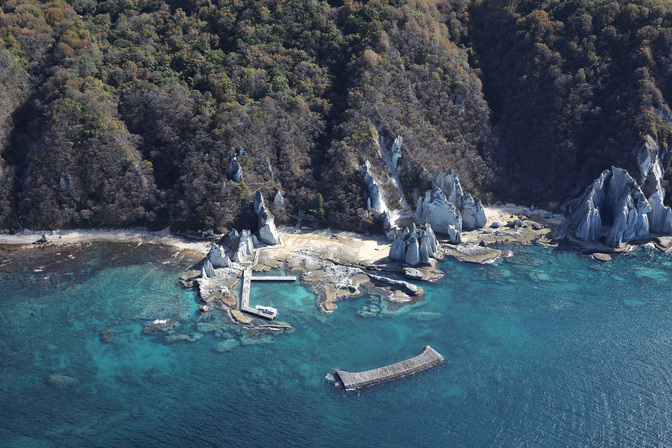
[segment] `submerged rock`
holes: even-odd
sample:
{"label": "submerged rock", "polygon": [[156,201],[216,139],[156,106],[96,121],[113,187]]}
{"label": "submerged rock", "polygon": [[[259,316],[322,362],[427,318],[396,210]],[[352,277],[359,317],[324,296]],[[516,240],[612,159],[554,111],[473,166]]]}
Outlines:
{"label": "submerged rock", "polygon": [[47,379],[47,383],[52,386],[59,388],[67,388],[72,387],[78,384],[79,380],[76,378],[68,375],[60,374],[50,374]]}

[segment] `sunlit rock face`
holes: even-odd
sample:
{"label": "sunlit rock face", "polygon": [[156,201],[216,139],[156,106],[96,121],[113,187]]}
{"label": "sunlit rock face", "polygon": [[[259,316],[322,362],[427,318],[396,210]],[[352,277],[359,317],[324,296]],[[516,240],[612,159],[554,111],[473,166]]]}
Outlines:
{"label": "sunlit rock face", "polygon": [[461,214],[455,205],[448,201],[442,190],[438,188],[435,188],[426,192],[424,196],[420,198],[417,210],[417,218],[421,221],[429,222],[433,230],[448,235],[452,243],[461,243],[462,219]]}
{"label": "sunlit rock face", "polygon": [[439,244],[432,230],[431,225],[427,222],[425,231],[419,230],[413,224],[412,228],[407,228],[402,232],[401,236],[393,241],[391,245],[388,257],[389,261],[396,261],[403,262],[412,266],[417,266],[421,264],[430,264],[430,258],[436,257],[439,248]]}
{"label": "sunlit rock face", "polygon": [[664,205],[665,193],[663,186],[663,176],[664,170],[662,166],[661,159],[665,156],[660,151],[658,146],[654,139],[648,134],[645,138],[644,144],[639,147],[635,148],[634,153],[637,160],[640,173],[640,177],[639,181],[642,186],[642,190],[648,201],[651,211],[648,216],[649,227],[651,234],[668,235],[672,234],[672,210],[668,207]]}
{"label": "sunlit rock face", "polygon": [[661,161],[665,156],[651,136],[647,134],[642,145],[635,148],[632,153],[637,162],[639,174],[636,180],[626,170],[613,167],[603,172],[584,192],[582,196],[569,202],[569,221],[576,237],[585,241],[600,241],[603,237],[605,243],[612,247],[619,247],[634,240],[648,238],[659,235],[672,235],[672,210],[664,205],[665,191],[663,187],[664,168]]}
{"label": "sunlit rock face", "polygon": [[581,197],[569,202],[570,224],[573,228],[576,237],[585,241],[597,241],[601,238],[604,226],[608,227],[605,243],[612,247],[619,247],[632,240],[645,237],[650,234],[649,219],[649,214],[652,210],[644,194],[638,184],[625,169],[613,167],[609,170],[605,170],[585,191]]}
{"label": "sunlit rock face", "polygon": [[369,199],[367,206],[370,212],[384,213],[387,209],[382,194],[380,183],[372,169],[369,161],[367,160],[365,164],[365,168],[364,181],[369,195]]}
{"label": "sunlit rock face", "polygon": [[469,230],[482,228],[486,225],[487,221],[484,208],[481,201],[464,192],[460,184],[458,175],[451,170],[444,170],[433,179],[432,184],[435,188],[439,188],[444,194],[447,200],[453,204],[460,212],[462,216],[462,229]]}
{"label": "sunlit rock face", "polygon": [[277,244],[279,240],[273,217],[268,210],[264,202],[264,199],[259,189],[256,193],[254,201],[254,210],[258,217],[258,227],[259,229],[256,236],[259,242],[272,245]]}
{"label": "sunlit rock face", "polygon": [[208,260],[214,268],[231,267],[232,263],[226,253],[224,248],[217,244],[213,244],[207,256]]}

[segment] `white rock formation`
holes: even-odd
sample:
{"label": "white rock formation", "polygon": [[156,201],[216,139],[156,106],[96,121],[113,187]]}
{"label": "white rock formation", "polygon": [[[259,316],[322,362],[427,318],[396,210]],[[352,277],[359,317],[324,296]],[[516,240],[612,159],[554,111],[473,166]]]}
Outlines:
{"label": "white rock formation", "polygon": [[399,160],[402,158],[402,154],[401,149],[403,145],[403,136],[397,136],[394,141],[391,150],[390,149],[391,155],[391,164],[390,168],[393,174],[396,175],[399,164]]}
{"label": "white rock formation", "polygon": [[663,169],[661,161],[661,156],[658,145],[650,135],[646,135],[644,145],[635,149],[636,156],[640,172],[640,182],[643,191],[648,200],[651,210],[648,216],[650,232],[659,235],[668,235],[672,234],[672,210],[668,207],[664,205],[665,191],[663,187]]}
{"label": "white rock formation", "polygon": [[569,202],[570,223],[577,237],[586,241],[597,241],[602,233],[602,225],[611,225],[606,238],[606,243],[613,247],[619,247],[623,244],[638,238],[646,237],[649,233],[649,220],[648,215],[652,210],[641,189],[635,180],[624,169],[612,167],[611,170],[606,170],[585,191],[581,197]]}
{"label": "white rock formation", "polygon": [[254,209],[258,217],[258,228],[257,237],[260,242],[272,245],[277,244],[279,240],[273,217],[267,209],[261,192],[257,190],[254,201]]}
{"label": "white rock formation", "polygon": [[429,240],[426,234],[423,233],[420,237],[419,243],[419,247],[420,263],[426,264],[430,264],[430,247]]}
{"label": "white rock formation", "polygon": [[430,225],[426,224],[426,231],[418,231],[414,226],[410,229],[406,227],[401,237],[394,240],[391,245],[388,257],[389,261],[401,261],[413,266],[430,263],[429,258],[437,255],[439,245],[433,232]]}
{"label": "white rock formation", "polygon": [[439,188],[444,194],[449,202],[455,205],[462,215],[462,229],[471,230],[481,228],[485,226],[487,222],[484,208],[480,200],[474,198],[469,194],[465,194],[460,184],[457,174],[450,170],[444,170],[433,179],[432,184],[435,188]]}
{"label": "white rock formation", "polygon": [[367,160],[365,164],[365,168],[364,181],[366,185],[369,196],[368,208],[370,212],[384,213],[387,209],[385,202],[382,196],[382,192],[380,187],[380,183],[372,169],[369,161]]}
{"label": "white rock formation", "polygon": [[449,235],[451,242],[456,243],[461,242],[462,218],[460,213],[454,204],[448,201],[442,190],[438,188],[435,188],[426,192],[424,196],[420,198],[417,210],[417,218],[422,221],[428,222],[435,231]]}
{"label": "white rock formation", "polygon": [[215,276],[215,272],[213,267],[210,261],[206,258],[203,264],[201,272],[201,277],[205,279]]}
{"label": "white rock formation", "polygon": [[231,160],[228,169],[229,175],[235,182],[240,183],[243,179],[243,175],[242,168],[239,163],[236,156],[234,155]]}
{"label": "white rock formation", "polygon": [[407,242],[402,238],[396,238],[392,243],[390,248],[390,252],[387,258],[391,261],[404,261],[406,256],[406,248]]}
{"label": "white rock formation", "polygon": [[479,200],[474,198],[469,194],[465,194],[463,201],[463,205],[461,210],[462,220],[462,225],[464,229],[475,229],[482,228],[486,225],[487,221],[484,208]]}
{"label": "white rock formation", "polygon": [[439,246],[438,240],[437,240],[430,223],[426,222],[428,223],[425,223],[425,231],[429,239],[430,249],[430,256],[434,257],[438,252]]}
{"label": "white rock formation", "polygon": [[281,190],[278,190],[274,198],[274,206],[278,209],[283,209],[287,206],[286,205],[284,198],[280,191]]}
{"label": "white rock formation", "polygon": [[447,200],[456,206],[460,211],[463,207],[463,200],[464,194],[457,175],[451,170],[444,170],[435,177],[432,182],[432,186],[441,190],[445,195]]}
{"label": "white rock formation", "polygon": [[232,263],[226,253],[224,248],[217,244],[213,244],[207,256],[207,259],[211,264],[214,268],[231,267]]}
{"label": "white rock formation", "polygon": [[410,234],[406,249],[406,253],[404,261],[408,264],[412,266],[417,266],[420,262],[420,250],[417,236],[418,235],[414,232]]}
{"label": "white rock formation", "polygon": [[246,257],[252,255],[254,252],[254,245],[252,239],[251,232],[248,230],[243,230],[240,234],[238,248],[234,256],[235,261],[240,262]]}

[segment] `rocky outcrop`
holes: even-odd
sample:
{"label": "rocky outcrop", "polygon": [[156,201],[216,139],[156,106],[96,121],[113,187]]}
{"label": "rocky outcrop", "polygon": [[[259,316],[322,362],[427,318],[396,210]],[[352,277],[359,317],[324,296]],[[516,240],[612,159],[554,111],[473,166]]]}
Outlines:
{"label": "rocky outcrop", "polygon": [[625,169],[612,168],[612,175],[605,200],[605,208],[613,214],[613,222],[605,243],[612,247],[620,247],[624,243],[647,236],[649,232],[648,214],[651,209],[641,189]]}
{"label": "rocky outcrop", "polygon": [[587,188],[581,197],[573,200],[569,204],[570,224],[574,230],[576,237],[585,241],[598,241],[602,234],[602,226],[610,226],[605,241],[610,247],[618,247],[634,239],[644,237],[649,234],[649,228],[648,215],[652,210],[637,182],[624,169],[612,167],[611,170],[605,170],[595,182]]}
{"label": "rocky outcrop", "polygon": [[401,261],[405,260],[406,254],[406,250],[407,242],[402,238],[397,238],[392,242],[388,258],[391,261]]}
{"label": "rocky outcrop", "polygon": [[369,161],[367,160],[365,164],[365,169],[364,180],[369,197],[367,203],[367,207],[370,212],[384,213],[387,209],[385,202],[382,196],[382,192],[380,187],[380,183],[372,169]]}
{"label": "rocky outcrop", "polygon": [[390,151],[391,159],[391,164],[390,168],[393,174],[396,174],[399,165],[399,161],[402,157],[402,153],[401,149],[403,145],[403,136],[397,136],[394,141],[392,147]]}
{"label": "rocky outcrop", "polygon": [[211,263],[214,268],[228,267],[232,267],[232,263],[227,255],[224,248],[217,244],[213,244],[207,256],[208,261]]}
{"label": "rocky outcrop", "polygon": [[201,278],[206,279],[210,278],[215,276],[215,271],[210,261],[206,258],[203,263],[202,269],[201,272]]}
{"label": "rocky outcrop", "polygon": [[425,231],[428,237],[429,241],[430,252],[430,256],[434,257],[438,252],[439,248],[439,244],[434,233],[430,223],[426,222],[425,225]]}
{"label": "rocky outcrop", "polygon": [[414,225],[411,229],[407,228],[403,231],[402,236],[394,240],[391,245],[388,257],[389,261],[400,261],[412,266],[430,263],[430,257],[435,257],[437,253],[439,245],[433,232],[430,224],[426,224],[426,230],[422,231],[418,231]]}
{"label": "rocky outcrop", "polygon": [[240,236],[237,230],[233,229],[221,238],[220,243],[225,246],[233,252],[237,252],[240,242]]}
{"label": "rocky outcrop", "polygon": [[601,209],[603,208],[606,195],[606,190],[611,174],[610,170],[605,170],[585,191],[582,197],[569,201],[569,210],[570,224],[574,229],[576,237],[585,241],[597,241],[600,237],[602,230],[602,218]]}
{"label": "rocky outcrop", "polygon": [[665,193],[663,186],[663,175],[664,171],[662,165],[661,160],[665,156],[660,151],[658,146],[654,139],[648,134],[643,145],[635,149],[635,154],[638,164],[640,172],[640,182],[643,192],[647,198],[651,211],[648,216],[650,233],[661,235],[672,235],[672,210],[668,207],[664,205]]}
{"label": "rocky outcrop", "polygon": [[231,159],[228,170],[229,177],[235,182],[238,183],[242,182],[243,176],[242,168],[239,163],[235,154]]}
{"label": "rocky outcrop", "polygon": [[254,246],[250,230],[243,230],[240,234],[238,247],[234,255],[234,260],[239,262],[246,257],[252,255],[254,252]]}
{"label": "rocky outcrop", "polygon": [[271,178],[272,182],[275,183],[275,179],[274,175],[270,162],[262,152],[259,156],[261,165],[267,169]]}
{"label": "rocky outcrop", "polygon": [[274,205],[276,209],[283,209],[287,206],[286,205],[284,198],[280,191],[281,190],[278,190],[274,198]]}
{"label": "rocky outcrop", "polygon": [[368,274],[371,279],[377,282],[382,283],[396,287],[400,287],[408,293],[412,295],[416,295],[424,292],[421,288],[411,283],[405,281],[392,279],[387,277],[372,274]]}
{"label": "rocky outcrop", "polygon": [[432,182],[433,187],[441,190],[444,194],[448,202],[452,203],[460,212],[462,219],[462,228],[469,230],[482,228],[486,225],[487,221],[484,208],[480,200],[474,198],[469,194],[465,194],[460,184],[457,174],[450,170],[444,170],[436,176]]}
{"label": "rocky outcrop", "polygon": [[639,175],[636,181],[625,169],[613,167],[605,171],[587,188],[582,196],[569,202],[570,225],[577,238],[588,242],[599,241],[604,235],[604,242],[608,245],[616,248],[634,240],[672,234],[672,210],[664,205],[665,191],[663,187],[663,175],[664,171],[661,161],[664,157],[654,139],[647,134],[642,145],[634,149],[633,153],[639,169]]}
{"label": "rocky outcrop", "polygon": [[461,211],[463,229],[477,229],[482,228],[486,225],[487,221],[484,208],[479,200],[474,198],[469,194],[464,195],[463,205]]}
{"label": "rocky outcrop", "polygon": [[464,194],[460,184],[458,176],[451,170],[444,170],[435,177],[432,182],[432,186],[435,188],[439,188],[444,194],[447,200],[450,202],[460,210],[463,205],[463,198]]}
{"label": "rocky outcrop", "polygon": [[258,217],[258,231],[256,235],[259,241],[259,242],[272,245],[277,244],[279,240],[273,217],[268,210],[264,202],[264,199],[259,189],[256,193],[254,201],[254,209]]}
{"label": "rocky outcrop", "polygon": [[448,235],[452,243],[461,243],[462,219],[461,214],[454,204],[448,201],[443,191],[439,188],[435,188],[426,192],[424,196],[420,198],[417,210],[417,218],[422,221],[428,222],[435,231]]}
{"label": "rocky outcrop", "polygon": [[405,263],[406,263],[412,266],[416,266],[420,264],[420,251],[418,239],[416,232],[411,232],[408,239],[406,247],[406,254],[404,259]]}

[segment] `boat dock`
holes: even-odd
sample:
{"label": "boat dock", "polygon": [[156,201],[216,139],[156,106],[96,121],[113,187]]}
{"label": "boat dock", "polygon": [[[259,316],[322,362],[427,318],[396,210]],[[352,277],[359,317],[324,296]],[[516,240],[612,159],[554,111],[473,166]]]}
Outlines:
{"label": "boat dock", "polygon": [[405,377],[446,362],[445,358],[428,345],[423,347],[422,352],[418,355],[407,360],[379,368],[361,372],[348,372],[340,370],[336,370],[332,373],[339,378],[345,390],[349,391]]}
{"label": "boat dock", "polygon": [[[262,248],[258,248],[256,251],[253,263],[243,271],[243,281],[240,305],[240,310],[253,315],[267,319],[272,320],[277,316],[274,314],[269,314],[249,306],[251,283],[253,281],[271,281],[294,282],[298,278],[295,276],[252,276],[252,269],[258,262],[260,252]],[[282,248],[282,239],[280,242]]]}

